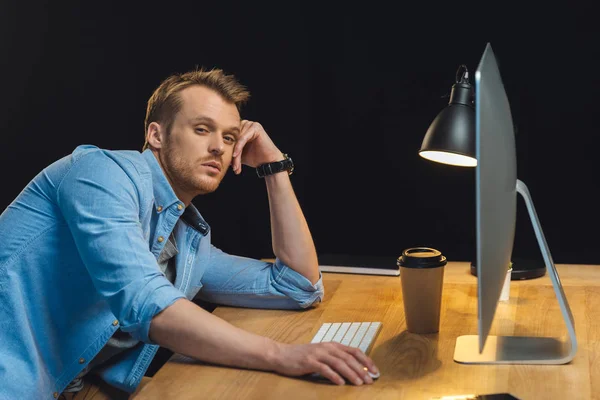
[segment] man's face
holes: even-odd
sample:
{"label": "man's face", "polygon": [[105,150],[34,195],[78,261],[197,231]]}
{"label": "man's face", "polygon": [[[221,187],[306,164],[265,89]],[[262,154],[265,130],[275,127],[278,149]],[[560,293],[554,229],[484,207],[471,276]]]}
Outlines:
{"label": "man's face", "polygon": [[179,197],[185,196],[191,199],[197,195],[209,193],[216,190],[231,164],[234,146],[239,136],[240,116],[235,104],[227,102],[218,94],[212,90],[201,86],[194,86],[184,89],[179,93],[182,103],[181,109],[176,115],[170,132],[166,136],[158,155],[161,164],[174,190]]}

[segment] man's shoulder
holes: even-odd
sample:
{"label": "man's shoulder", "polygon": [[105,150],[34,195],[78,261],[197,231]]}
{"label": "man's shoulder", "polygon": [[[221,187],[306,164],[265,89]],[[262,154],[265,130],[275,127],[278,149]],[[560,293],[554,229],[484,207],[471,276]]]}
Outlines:
{"label": "man's shoulder", "polygon": [[89,162],[98,162],[115,163],[128,174],[135,173],[139,175],[149,175],[150,171],[149,167],[143,156],[139,151],[131,150],[111,150],[98,147],[94,145],[84,144],[76,147],[72,153],[72,162],[75,164],[85,160],[89,160]]}

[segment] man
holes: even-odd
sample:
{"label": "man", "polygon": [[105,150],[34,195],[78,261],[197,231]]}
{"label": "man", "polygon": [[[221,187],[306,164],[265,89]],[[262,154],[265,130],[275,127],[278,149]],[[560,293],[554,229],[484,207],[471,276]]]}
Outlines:
{"label": "man", "polygon": [[[373,361],[358,350],[335,343],[288,345],[238,329],[191,302],[195,297],[209,302],[250,307],[301,309],[320,303],[324,293],[313,241],[290,182],[291,161],[277,148],[259,123],[240,119],[239,109],[250,95],[232,76],[217,70],[199,70],[166,78],[149,99],[145,124],[146,142],[143,152],[105,150],[85,145],[44,169],[25,188],[0,217],[0,398],[57,398],[63,393],[76,393],[90,373],[99,376],[107,383],[131,394],[139,384],[159,346],[205,361],[296,376],[316,372],[338,384],[344,384],[344,378],[355,384],[373,383],[364,367],[377,374]],[[237,175],[244,164],[259,169],[267,186],[275,260],[274,264],[226,254],[210,244],[210,227],[191,202],[195,196],[215,191],[230,166]]]}

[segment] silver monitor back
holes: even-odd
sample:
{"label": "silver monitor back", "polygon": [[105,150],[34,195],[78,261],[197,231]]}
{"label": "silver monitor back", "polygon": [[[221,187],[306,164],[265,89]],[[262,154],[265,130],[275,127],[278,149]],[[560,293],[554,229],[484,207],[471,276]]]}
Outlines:
{"label": "silver monitor back", "polygon": [[493,321],[498,301],[511,259],[515,234],[517,195],[517,173],[516,150],[512,115],[494,53],[488,43],[475,74],[476,146],[476,157],[478,161],[476,169],[476,231],[477,253],[479,350],[482,351]]}
{"label": "silver monitor back", "polygon": [[[470,364],[566,364],[573,359],[577,351],[577,342],[574,320],[530,194],[525,184],[516,178],[516,157],[514,131],[511,112],[493,51],[488,43],[475,75],[476,141],[476,219],[478,294],[478,335],[464,335],[457,338],[454,356],[456,362]],[[516,214],[517,192],[524,198],[528,212],[568,333],[566,341],[556,337],[518,336],[493,336],[489,334],[513,248]]]}

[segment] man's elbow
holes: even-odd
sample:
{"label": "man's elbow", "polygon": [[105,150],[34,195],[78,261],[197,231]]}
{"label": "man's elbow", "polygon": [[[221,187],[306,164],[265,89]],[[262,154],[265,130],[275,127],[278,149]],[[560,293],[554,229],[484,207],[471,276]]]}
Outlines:
{"label": "man's elbow", "polygon": [[321,286],[317,291],[311,294],[310,298],[304,301],[298,302],[299,307],[302,309],[307,309],[314,308],[318,307],[323,300],[324,296],[324,288]]}
{"label": "man's elbow", "polygon": [[152,317],[148,331],[148,337],[152,343],[163,345],[170,336],[175,327],[177,327],[187,317],[186,312],[189,307],[188,303],[192,303],[184,298],[180,298]]}

